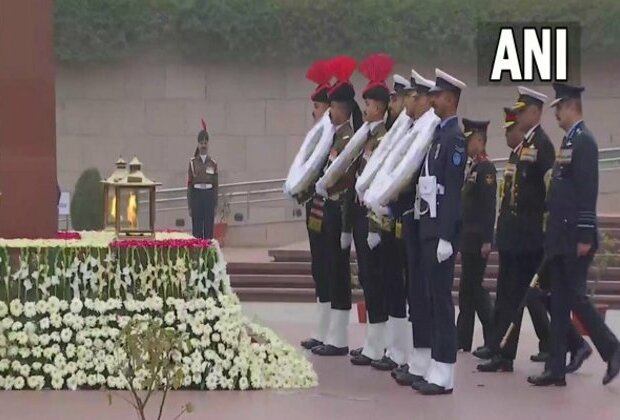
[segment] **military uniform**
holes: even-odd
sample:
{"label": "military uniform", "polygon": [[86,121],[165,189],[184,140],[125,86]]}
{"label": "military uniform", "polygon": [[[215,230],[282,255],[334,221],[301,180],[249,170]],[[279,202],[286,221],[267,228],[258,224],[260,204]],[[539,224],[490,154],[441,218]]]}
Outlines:
{"label": "military uniform", "polygon": [[[352,210],[353,221],[352,230],[358,265],[358,276],[364,291],[364,297],[368,314],[368,321],[365,341],[360,354],[352,354],[351,359],[352,364],[362,366],[370,365],[374,361],[379,361],[383,358],[387,344],[387,327],[388,315],[386,282],[382,274],[382,251],[383,247],[382,236],[382,230],[387,225],[389,230],[390,221],[369,212],[356,194],[353,201]],[[383,103],[387,108],[390,93],[385,83],[394,62],[388,55],[376,54],[368,57],[360,64],[360,71],[369,81],[362,94],[363,99]],[[356,177],[361,176],[370,158],[386,133],[385,125],[383,120],[369,122],[370,130],[361,154],[354,164]]]}
{"label": "military uniform", "polygon": [[[348,354],[348,323],[352,303],[351,296],[350,246],[343,249],[341,239],[342,233],[346,231],[351,223],[348,210],[352,197],[352,189],[354,185],[354,174],[351,170],[327,191],[329,198],[325,199],[322,209],[323,216],[322,227],[330,301],[331,307],[329,317],[329,326],[324,344],[311,349],[313,353],[322,356],[340,356]],[[354,100],[355,94],[353,87],[349,79],[356,67],[356,61],[348,57],[337,57],[332,60],[331,66],[338,81],[328,91],[329,102],[347,102],[356,105]],[[348,121],[336,127],[332,146],[325,168],[326,170],[343,150],[353,135],[352,125]]]}
{"label": "military uniform", "polygon": [[[389,206],[391,211],[397,218],[402,218],[403,224],[403,235],[406,253],[407,287],[407,298],[411,333],[409,337],[411,341],[408,349],[406,369],[398,369],[393,372],[393,376],[398,385],[411,386],[423,380],[428,371],[431,364],[432,326],[431,303],[429,297],[428,283],[423,275],[422,266],[422,243],[420,239],[420,216],[415,203],[419,200],[417,189],[420,172],[418,171],[413,177],[409,188],[400,194],[397,201]],[[433,81],[426,79],[414,70],[412,71],[410,91],[416,92],[417,95],[427,95],[430,89],[435,85]],[[432,113],[433,109],[428,109],[426,113]],[[411,130],[417,124],[414,120]]]}
{"label": "military uniform", "polygon": [[216,162],[210,157],[197,155],[190,160],[188,170],[188,187],[187,191],[188,205],[191,210],[193,236],[197,238],[213,238],[214,220],[218,194],[218,170]]}
{"label": "military uniform", "polygon": [[[523,141],[511,152],[500,188],[500,207],[497,225],[497,246],[499,253],[499,267],[496,304],[496,332],[492,345],[493,354],[508,365],[515,359],[518,343],[522,312],[518,316],[513,333],[503,349],[499,347],[504,334],[515,315],[520,302],[527,292],[530,281],[542,262],[543,224],[546,191],[545,176],[552,166],[554,159],[554,146],[540,125],[535,125],[526,135]],[[545,306],[540,294],[533,294],[527,305],[539,342],[539,350],[543,353],[548,353],[549,323]],[[543,99],[521,94],[518,104],[527,101],[537,101],[541,103]]]}
{"label": "military uniform", "polygon": [[[485,345],[490,344],[493,331],[493,308],[489,293],[482,285],[487,263],[487,256],[480,255],[482,246],[493,242],[496,210],[496,197],[497,193],[496,168],[484,152],[479,156],[475,157],[467,171],[462,194],[462,208],[463,230],[460,247],[462,268],[459,289],[459,313],[457,321],[457,328],[459,348],[467,351],[471,350],[475,317],[477,313],[483,327],[483,333]],[[463,120],[467,138],[476,131],[486,132],[488,121],[482,122],[467,120]]]}
{"label": "military uniform", "polygon": [[[458,248],[461,226],[461,194],[466,160],[464,135],[459,125],[457,116],[453,115],[443,118],[434,135],[430,149],[427,153],[418,184],[421,199],[420,210],[420,234],[423,277],[428,288],[431,311],[431,353],[432,361],[424,378],[425,382],[414,385],[424,395],[451,393],[454,386],[454,365],[456,361],[457,343],[454,307],[451,294],[454,278],[455,253]],[[437,69],[435,86],[430,92],[449,90],[458,94],[466,84]]]}
{"label": "military uniform", "polygon": [[[588,331],[593,342],[604,361],[608,362],[608,367],[602,384],[608,383],[616,377],[620,368],[620,344],[593,305],[586,293],[586,284],[588,269],[598,246],[597,218],[596,207],[598,192],[598,151],[597,144],[592,134],[582,121],[578,121],[567,131],[567,135],[563,138],[559,154],[553,169],[547,202],[549,210],[547,229],[545,241],[545,252],[550,264],[552,297],[551,302],[552,344],[551,359],[545,372],[540,376],[527,378],[534,385],[565,385],[566,338],[570,322],[570,312],[573,311]],[[557,99],[551,105],[556,105],[566,99],[580,99],[582,88],[556,83],[554,87]],[[587,255],[578,256],[576,251],[578,244],[589,244],[591,248]]]}
{"label": "military uniform", "polygon": [[[302,341],[301,346],[309,350],[322,344],[325,340],[329,326],[329,317],[331,308],[329,288],[329,273],[327,269],[328,256],[326,250],[324,236],[323,222],[324,202],[323,198],[314,192],[314,184],[310,189],[304,192],[297,197],[298,202],[305,203],[306,217],[306,225],[308,234],[311,257],[311,269],[315,287],[315,293],[317,301],[317,328],[311,337]],[[311,101],[329,104],[328,92],[331,86],[329,82],[332,77],[329,62],[320,60],[312,64],[305,77],[317,84],[315,91],[311,94]]]}

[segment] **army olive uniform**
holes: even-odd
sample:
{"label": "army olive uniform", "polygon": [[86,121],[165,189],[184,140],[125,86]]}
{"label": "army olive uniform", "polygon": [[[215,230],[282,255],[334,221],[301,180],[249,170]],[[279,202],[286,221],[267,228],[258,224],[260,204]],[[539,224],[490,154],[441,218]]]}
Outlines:
{"label": "army olive uniform", "polygon": [[489,292],[482,286],[488,258],[481,255],[481,248],[484,243],[493,243],[496,209],[496,197],[497,191],[496,168],[485,154],[473,161],[467,173],[462,192],[462,215],[461,260],[462,268],[459,289],[459,312],[457,324],[457,331],[459,348],[467,351],[471,350],[476,312],[482,324],[485,344],[490,343],[493,331],[493,309]]}
{"label": "army olive uniform", "polygon": [[204,160],[199,154],[190,160],[188,170],[188,185],[187,192],[188,206],[190,210],[192,219],[192,232],[194,237],[199,238],[213,238],[214,221],[215,213],[217,207],[218,189],[218,170],[216,162],[208,155]]}
{"label": "army olive uniform", "polygon": [[[356,194],[351,204],[351,215],[352,225],[346,228],[352,227],[353,238],[356,250],[359,281],[363,288],[369,321],[370,324],[386,322],[388,318],[386,290],[382,273],[381,249],[383,244],[379,244],[376,248],[370,249],[368,242],[369,233],[381,234],[383,225],[389,227],[389,222],[371,214],[360,201]],[[386,132],[384,122],[375,123],[371,129],[362,154],[355,163],[357,176],[361,175],[368,161],[379,144]]]}

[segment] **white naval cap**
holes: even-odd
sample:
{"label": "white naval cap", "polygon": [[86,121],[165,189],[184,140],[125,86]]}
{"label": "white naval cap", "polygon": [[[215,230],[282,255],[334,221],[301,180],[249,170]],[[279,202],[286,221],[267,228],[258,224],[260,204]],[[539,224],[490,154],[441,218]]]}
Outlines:
{"label": "white naval cap", "polygon": [[463,89],[468,86],[463,82],[436,67],[435,72],[436,81],[435,79],[435,85],[430,92],[451,91],[459,93]]}
{"label": "white naval cap", "polygon": [[527,87],[523,86],[518,86],[517,90],[519,94],[517,101],[513,107],[516,110],[520,110],[528,106],[528,105],[536,103],[542,105],[548,100],[548,96],[542,93]]}
{"label": "white naval cap", "polygon": [[434,81],[425,78],[418,73],[415,69],[411,69],[411,89],[416,91],[419,93],[426,93],[431,89],[435,87]]}
{"label": "white naval cap", "polygon": [[411,82],[404,77],[398,74],[394,74],[393,77],[393,88],[390,94],[394,94],[399,92],[403,90],[409,89],[411,86]]}

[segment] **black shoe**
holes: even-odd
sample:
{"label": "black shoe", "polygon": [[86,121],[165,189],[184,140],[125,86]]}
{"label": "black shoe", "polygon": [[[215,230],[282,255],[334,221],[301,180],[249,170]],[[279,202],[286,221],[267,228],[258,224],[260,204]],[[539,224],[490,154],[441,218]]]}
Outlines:
{"label": "black shoe", "polygon": [[415,382],[420,382],[418,381],[423,380],[423,377],[411,374],[412,373],[406,372],[399,372],[394,378],[397,384],[403,386],[407,386],[411,387]]}
{"label": "black shoe", "polygon": [[316,347],[323,345],[323,342],[320,341],[313,338],[309,338],[310,339],[302,340],[301,345],[304,349],[308,350],[312,350],[315,346]]}
{"label": "black shoe", "polygon": [[575,352],[571,354],[571,358],[569,363],[566,368],[566,373],[573,373],[577,371],[581,367],[585,360],[586,360],[591,356],[592,352],[592,348],[588,343],[584,341],[582,346]]}
{"label": "black shoe", "polygon": [[537,386],[566,386],[566,382],[564,377],[557,377],[551,374],[551,371],[545,370],[542,374],[529,376],[527,379],[528,383]]}
{"label": "black shoe", "polygon": [[443,395],[452,394],[453,390],[451,389],[447,389],[441,386],[431,383],[425,382],[421,384],[417,390],[423,395]]}
{"label": "black shoe", "polygon": [[402,373],[408,373],[409,369],[409,366],[406,364],[402,365],[401,365],[391,371],[391,377],[395,379],[397,374]]}
{"label": "black shoe", "polygon": [[391,371],[399,366],[399,365],[390,358],[386,356],[385,356],[380,360],[371,362],[371,367],[378,370],[383,371]]}
{"label": "black shoe", "polygon": [[472,354],[474,356],[480,359],[485,360],[489,360],[492,358],[493,354],[492,350],[490,348],[486,347],[479,347],[479,348],[475,350]]}
{"label": "black shoe", "polygon": [[513,372],[513,361],[508,359],[503,358],[499,356],[495,356],[490,360],[477,366],[477,370],[481,372]]}
{"label": "black shoe", "polygon": [[321,356],[346,356],[349,351],[349,347],[337,347],[327,344],[319,346],[312,349],[312,353]]}
{"label": "black shoe", "polygon": [[373,361],[374,360],[362,354],[359,355],[350,357],[350,360],[353,365],[360,366],[370,366]]}
{"label": "black shoe", "polygon": [[540,353],[530,356],[530,360],[533,362],[541,363],[546,362],[549,360],[549,353],[543,352],[538,352]]}
{"label": "black shoe", "polygon": [[414,377],[413,383],[411,385],[412,389],[419,391],[424,386],[428,384],[428,382],[421,376],[413,375]]}
{"label": "black shoe", "polygon": [[349,353],[350,356],[358,356],[362,354],[363,349],[361,346],[360,348],[352,349]]}
{"label": "black shoe", "polygon": [[605,375],[603,379],[603,385],[607,385],[614,380],[620,371],[620,345],[618,345],[615,351],[609,360],[607,370]]}

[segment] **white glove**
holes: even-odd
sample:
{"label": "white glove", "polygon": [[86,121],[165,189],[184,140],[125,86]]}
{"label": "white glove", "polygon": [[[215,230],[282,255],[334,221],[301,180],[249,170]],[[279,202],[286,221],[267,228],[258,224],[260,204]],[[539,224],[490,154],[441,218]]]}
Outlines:
{"label": "white glove", "polygon": [[352,241],[352,234],[350,233],[342,232],[341,234],[340,241],[341,249],[344,250],[348,249],[351,245]]}
{"label": "white glove", "polygon": [[453,249],[451,243],[442,239],[440,239],[438,244],[437,251],[437,259],[439,263],[441,263],[447,260],[451,257],[453,253]]}
{"label": "white glove", "polygon": [[368,234],[367,241],[368,245],[371,250],[375,248],[379,245],[381,241],[381,237],[379,233],[371,232]]}
{"label": "white glove", "polygon": [[325,198],[329,198],[328,197],[327,189],[324,186],[324,185],[320,183],[316,183],[315,186],[315,192]]}

